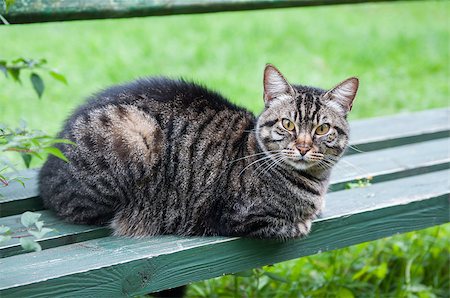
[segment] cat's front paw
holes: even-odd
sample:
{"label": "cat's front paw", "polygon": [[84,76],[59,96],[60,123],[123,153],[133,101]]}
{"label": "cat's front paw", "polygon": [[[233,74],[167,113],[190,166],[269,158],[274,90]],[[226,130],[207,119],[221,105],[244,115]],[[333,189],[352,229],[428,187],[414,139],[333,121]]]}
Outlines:
{"label": "cat's front paw", "polygon": [[249,234],[249,236],[258,238],[269,239],[278,239],[285,240],[306,237],[304,236],[308,235],[311,229],[311,220],[310,219],[295,223],[289,222],[282,222],[284,223],[265,227]]}
{"label": "cat's front paw", "polygon": [[297,226],[296,232],[294,237],[296,238],[300,238],[305,236],[308,235],[311,229],[312,221],[310,220],[304,220],[306,221],[299,222],[295,225]]}

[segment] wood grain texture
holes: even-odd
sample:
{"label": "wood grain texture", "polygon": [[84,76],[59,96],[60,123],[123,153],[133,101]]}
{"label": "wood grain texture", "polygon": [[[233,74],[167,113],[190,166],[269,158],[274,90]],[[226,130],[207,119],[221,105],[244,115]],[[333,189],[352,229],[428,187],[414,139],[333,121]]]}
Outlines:
{"label": "wood grain texture", "polygon": [[[432,143],[427,149],[432,150],[432,154],[424,155],[420,153],[420,147],[403,147],[391,154],[387,151],[380,151],[380,156],[376,153],[369,155],[370,151],[423,141],[449,137],[450,131],[450,109],[437,109],[387,117],[355,121],[351,122],[351,136],[350,145],[367,152],[367,157],[351,158],[347,161],[355,166],[350,165],[343,160],[334,172],[332,182],[338,184],[331,190],[340,189],[350,180],[370,176],[374,176],[374,182],[383,181],[397,177],[404,177],[414,173],[422,173],[432,170],[439,170],[445,168],[448,164],[448,154],[442,159],[443,153],[448,152],[442,147],[432,149]],[[0,217],[18,214],[28,210],[39,210],[43,208],[42,202],[38,197],[37,180],[36,176],[37,170],[29,170],[22,175],[30,179],[25,181],[26,187],[24,188],[18,183],[12,182],[10,186],[0,189]],[[349,148],[348,155],[363,154]],[[415,155],[411,159],[404,155],[405,151],[409,155]],[[383,169],[384,162],[388,162],[390,161]],[[371,163],[374,159],[378,162]],[[441,150],[438,154],[437,150]]]}
{"label": "wood grain texture", "polygon": [[328,205],[321,218],[315,221],[311,235],[307,239],[284,242],[254,240],[241,238],[205,237],[152,237],[141,239],[130,239],[115,237],[107,237],[45,250],[41,252],[9,257],[0,260],[0,296],[5,297],[105,297],[128,296],[151,292],[243,270],[351,245],[409,231],[449,222],[449,198],[450,188],[448,180],[450,170],[446,170],[375,184],[370,187],[335,192],[329,195]]}
{"label": "wood grain texture", "polygon": [[[448,150],[450,143],[449,138],[402,146],[344,157],[344,161],[338,164],[332,176],[332,183],[329,191],[343,190],[348,182],[367,177],[373,177],[372,182],[380,182],[449,168],[450,162],[450,154]],[[49,211],[40,211],[46,227],[53,228],[57,231],[46,236],[38,241],[44,249],[88,240],[106,236],[110,233],[109,229],[102,227],[76,225],[65,223]],[[0,218],[0,225],[10,226],[14,237],[21,237],[29,235],[20,223],[20,214]],[[15,238],[9,241],[0,244],[0,257],[4,257],[24,253],[20,246],[19,238]],[[333,195],[328,195],[326,201],[333,200]]]}
{"label": "wood grain texture", "polygon": [[[350,123],[351,129],[351,137],[350,144],[360,150],[365,151],[370,151],[429,140],[434,139],[442,138],[450,136],[450,108],[444,108],[442,109],[435,109],[419,112],[394,115],[395,116],[371,118]],[[358,152],[349,148],[347,154],[357,153]]]}
{"label": "wood grain texture", "polygon": [[75,20],[138,17],[181,14],[203,13],[246,10],[308,6],[372,2],[395,1],[399,0],[209,0],[205,1],[199,0],[106,0],[89,1],[75,0],[42,0],[38,1],[32,0],[17,0],[8,13],[3,10],[3,5],[0,9],[0,13],[12,24]]}

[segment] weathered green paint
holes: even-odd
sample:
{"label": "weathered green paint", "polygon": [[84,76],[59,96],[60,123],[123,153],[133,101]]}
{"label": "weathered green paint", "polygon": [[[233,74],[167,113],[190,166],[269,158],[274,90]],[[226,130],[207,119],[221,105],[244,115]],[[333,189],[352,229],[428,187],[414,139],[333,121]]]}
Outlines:
{"label": "weathered green paint", "polygon": [[5,297],[116,297],[147,293],[221,275],[334,249],[409,231],[449,222],[449,190],[448,180],[450,170],[437,172],[380,183],[364,188],[341,191],[330,194],[330,199],[322,218],[315,221],[311,235],[306,239],[286,242],[262,241],[238,238],[176,237],[150,237],[143,239],[130,239],[115,237],[107,237],[45,250],[41,252],[14,256],[0,260],[0,296]]}
{"label": "weathered green paint", "polygon": [[[39,240],[38,241],[43,249],[65,245],[84,241],[104,237],[110,235],[110,230],[106,227],[105,227],[69,224],[63,221],[52,212],[47,210],[42,210],[39,212],[41,216],[39,220],[44,221],[45,227],[53,229],[55,230],[49,233]],[[20,215],[15,215],[13,216],[5,217],[0,219],[0,226],[4,225],[10,227],[12,232],[12,239],[8,241],[0,243],[0,258],[6,257],[17,254],[24,253],[20,245],[20,238],[31,236],[20,222]]]}
{"label": "weathered green paint", "polygon": [[0,188],[0,217],[17,214],[27,210],[31,211],[43,209],[41,200],[37,198],[38,194],[37,174],[38,172],[37,168],[29,170],[21,171],[19,175],[27,187],[23,187],[20,183],[13,182],[7,187]]}
{"label": "weathered green paint", "polygon": [[450,165],[450,153],[448,149],[450,145],[450,137],[407,145],[346,156],[338,163],[333,171],[331,179],[332,183],[330,187],[329,191],[334,191],[343,189],[349,181],[372,177],[371,183],[376,183],[419,174],[448,169]]}
{"label": "weathered green paint", "polygon": [[94,1],[73,0],[17,0],[7,14],[1,7],[0,14],[4,15],[11,24],[75,20],[94,19],[117,18],[138,17],[182,14],[203,13],[229,11],[295,7],[340,4],[345,4],[369,2],[398,1],[400,0],[209,0],[205,1],[199,0],[101,0]]}
{"label": "weathered green paint", "polygon": [[[402,145],[425,141],[434,139],[450,137],[450,108],[434,109],[420,112],[400,114],[388,117],[371,118],[363,120],[354,121],[350,123],[351,129],[351,137],[350,144],[358,149],[365,152]],[[358,152],[349,147],[347,154],[357,153]]]}

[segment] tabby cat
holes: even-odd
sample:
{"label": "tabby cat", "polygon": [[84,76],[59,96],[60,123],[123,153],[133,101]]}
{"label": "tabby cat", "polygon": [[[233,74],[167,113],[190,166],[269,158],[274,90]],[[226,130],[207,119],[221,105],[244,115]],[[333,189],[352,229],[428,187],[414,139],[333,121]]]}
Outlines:
{"label": "tabby cat", "polygon": [[256,238],[287,239],[305,236],[310,230],[312,221],[322,209],[331,169],[343,153],[348,142],[349,129],[346,117],[352,106],[358,87],[357,78],[349,78],[328,91],[317,88],[289,84],[281,73],[272,65],[267,65],[264,72],[264,111],[257,117],[245,109],[234,105],[217,93],[190,82],[160,78],[141,79],[125,85],[115,86],[97,94],[77,110],[67,121],[59,137],[71,140],[77,145],[61,144],[60,148],[70,162],[50,156],[40,172],[40,191],[45,205],[70,222],[111,226],[116,235],[141,236],[162,234],[244,236]]}

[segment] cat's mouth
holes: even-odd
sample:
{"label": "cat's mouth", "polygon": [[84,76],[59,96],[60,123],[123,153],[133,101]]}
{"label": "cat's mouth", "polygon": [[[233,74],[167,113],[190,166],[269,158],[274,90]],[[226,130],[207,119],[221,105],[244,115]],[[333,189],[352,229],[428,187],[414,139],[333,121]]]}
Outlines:
{"label": "cat's mouth", "polygon": [[286,159],[285,158],[286,163],[292,166],[297,169],[302,170],[310,167],[315,165],[319,163],[323,160],[324,156],[322,153],[312,151],[308,152],[305,154],[301,154],[298,150],[292,149],[286,149],[282,151],[284,151]]}

